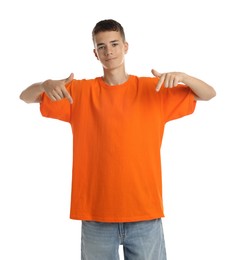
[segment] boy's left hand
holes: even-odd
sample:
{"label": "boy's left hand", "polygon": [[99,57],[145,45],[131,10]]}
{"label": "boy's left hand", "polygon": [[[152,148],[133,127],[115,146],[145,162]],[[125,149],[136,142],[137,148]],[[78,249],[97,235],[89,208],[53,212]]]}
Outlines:
{"label": "boy's left hand", "polygon": [[175,87],[180,83],[178,82],[183,82],[183,77],[184,73],[179,72],[175,72],[165,73],[162,74],[158,72],[154,69],[151,70],[151,71],[154,76],[159,78],[159,79],[158,83],[156,87],[156,91],[159,91],[163,84],[164,82],[164,87],[167,88],[171,88]]}

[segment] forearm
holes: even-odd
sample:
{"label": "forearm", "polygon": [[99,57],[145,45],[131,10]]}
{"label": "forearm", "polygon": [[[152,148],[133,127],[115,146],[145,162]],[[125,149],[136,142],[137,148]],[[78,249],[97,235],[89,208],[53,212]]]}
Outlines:
{"label": "forearm", "polygon": [[191,76],[184,74],[183,77],[183,83],[191,88],[191,89],[196,96],[196,99],[199,100],[209,100],[214,97],[215,97],[216,93],[214,89],[209,85],[201,80]]}
{"label": "forearm", "polygon": [[33,84],[24,90],[20,95],[20,99],[26,102],[27,103],[37,103],[41,101],[41,95],[44,91],[44,89],[42,83],[42,82],[38,83]]}

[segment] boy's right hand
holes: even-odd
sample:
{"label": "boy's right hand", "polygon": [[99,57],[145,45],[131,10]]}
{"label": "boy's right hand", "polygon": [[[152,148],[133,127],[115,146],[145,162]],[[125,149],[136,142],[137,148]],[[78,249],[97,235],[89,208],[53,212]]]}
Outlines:
{"label": "boy's right hand", "polygon": [[66,84],[67,84],[73,80],[74,76],[74,75],[72,72],[69,77],[65,79],[59,80],[46,80],[46,81],[42,83],[42,87],[47,96],[53,101],[57,101],[62,99],[66,97],[71,104],[73,103],[73,100],[66,88]]}

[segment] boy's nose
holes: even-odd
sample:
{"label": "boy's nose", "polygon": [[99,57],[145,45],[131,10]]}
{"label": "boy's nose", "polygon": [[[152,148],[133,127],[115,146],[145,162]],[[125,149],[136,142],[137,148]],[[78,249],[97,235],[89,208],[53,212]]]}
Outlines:
{"label": "boy's nose", "polygon": [[110,47],[106,47],[106,49],[105,54],[108,55],[112,55],[112,48]]}

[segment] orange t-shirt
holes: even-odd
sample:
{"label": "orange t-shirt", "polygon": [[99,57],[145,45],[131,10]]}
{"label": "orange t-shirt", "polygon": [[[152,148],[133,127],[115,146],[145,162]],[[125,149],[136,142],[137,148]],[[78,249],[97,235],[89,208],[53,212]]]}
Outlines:
{"label": "orange t-shirt", "polygon": [[89,80],[74,80],[66,86],[73,99],[73,105],[65,99],[54,102],[49,100],[47,96],[43,94],[41,105],[41,112],[43,116],[65,121],[71,124],[73,135],[73,165],[71,207],[70,217],[74,219],[107,222],[129,222],[147,220],[163,217],[162,185],[160,151],[165,123],[171,120],[193,113],[196,102],[191,89],[183,85],[170,89],[162,87],[160,91],[156,93],[155,89],[158,78],[138,77],[131,75],[126,83],[114,86],[107,86],[101,77]]}

